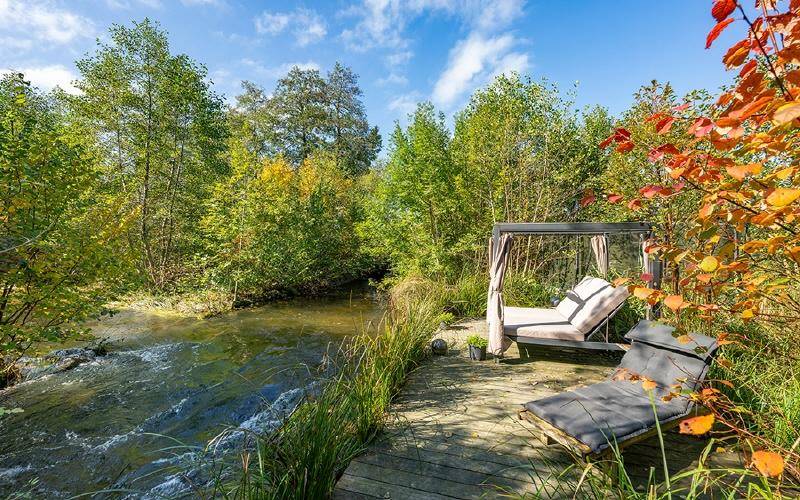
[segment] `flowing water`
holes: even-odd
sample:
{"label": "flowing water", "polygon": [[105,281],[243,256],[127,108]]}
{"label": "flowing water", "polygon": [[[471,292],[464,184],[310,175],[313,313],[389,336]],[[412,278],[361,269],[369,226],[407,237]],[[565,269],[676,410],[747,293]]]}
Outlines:
{"label": "flowing water", "polygon": [[[288,301],[239,311],[204,320],[127,311],[97,324],[92,331],[99,337],[112,337],[113,353],[73,369],[29,381],[0,392],[0,407],[23,408],[25,412],[0,418],[0,498],[16,491],[31,490],[35,496],[66,497],[79,493],[116,489],[124,496],[155,498],[179,492],[186,487],[174,473],[176,459],[193,455],[179,445],[201,446],[226,428],[237,427],[265,433],[302,397],[305,388],[314,386],[327,352],[333,352],[344,338],[377,323],[382,311],[369,289],[359,289],[332,297]],[[235,441],[236,434],[222,441],[223,445]]]}

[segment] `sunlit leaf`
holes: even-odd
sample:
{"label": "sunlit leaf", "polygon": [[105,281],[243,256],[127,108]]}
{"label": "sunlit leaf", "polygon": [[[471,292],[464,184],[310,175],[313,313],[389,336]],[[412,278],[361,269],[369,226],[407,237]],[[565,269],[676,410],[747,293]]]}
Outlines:
{"label": "sunlit leaf", "polygon": [[699,435],[707,434],[714,424],[715,418],[713,414],[706,415],[688,418],[680,422],[679,427],[680,434]]}
{"label": "sunlit leaf", "polygon": [[753,453],[751,459],[751,465],[757,469],[761,474],[767,477],[778,477],[784,472],[784,461],[781,455],[770,451],[760,450]]}

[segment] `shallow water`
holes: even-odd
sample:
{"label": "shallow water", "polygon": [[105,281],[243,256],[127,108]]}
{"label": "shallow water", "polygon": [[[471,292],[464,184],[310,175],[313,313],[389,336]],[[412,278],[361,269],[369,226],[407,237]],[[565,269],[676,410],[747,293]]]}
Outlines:
{"label": "shallow water", "polygon": [[[299,400],[307,386],[319,377],[327,351],[333,353],[343,338],[376,324],[382,311],[369,289],[361,288],[333,297],[293,300],[235,312],[205,320],[127,311],[99,323],[92,330],[98,337],[112,337],[113,354],[63,373],[45,376],[0,392],[0,406],[24,408],[24,412],[0,418],[0,496],[29,488],[37,496],[59,497],[107,489],[128,490],[121,496],[153,496],[179,492],[183,486],[163,464],[176,464],[175,456],[184,454],[189,448],[162,449],[180,444],[200,446],[228,427],[241,427],[263,433]],[[235,441],[235,434],[222,444]]]}

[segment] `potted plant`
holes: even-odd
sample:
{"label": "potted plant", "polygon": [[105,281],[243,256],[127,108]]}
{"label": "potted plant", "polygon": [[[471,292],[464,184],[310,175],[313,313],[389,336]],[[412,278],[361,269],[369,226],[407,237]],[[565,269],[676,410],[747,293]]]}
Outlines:
{"label": "potted plant", "polygon": [[488,340],[478,335],[472,335],[467,338],[467,341],[469,348],[470,359],[478,361],[482,361],[486,359]]}

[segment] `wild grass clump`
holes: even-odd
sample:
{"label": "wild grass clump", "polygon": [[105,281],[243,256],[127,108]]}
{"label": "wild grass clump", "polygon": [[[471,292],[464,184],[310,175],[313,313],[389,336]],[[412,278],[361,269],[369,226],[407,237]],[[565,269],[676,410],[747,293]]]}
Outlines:
{"label": "wild grass clump", "polygon": [[407,282],[392,292],[381,334],[377,335],[360,335],[344,346],[336,360],[338,367],[337,376],[327,382],[319,395],[301,404],[282,426],[271,435],[261,437],[253,454],[244,453],[240,472],[235,482],[219,487],[219,494],[232,498],[324,498],[330,496],[338,477],[353,457],[363,450],[385,423],[390,404],[408,374],[428,354],[428,344],[442,317],[442,297],[422,282]]}

